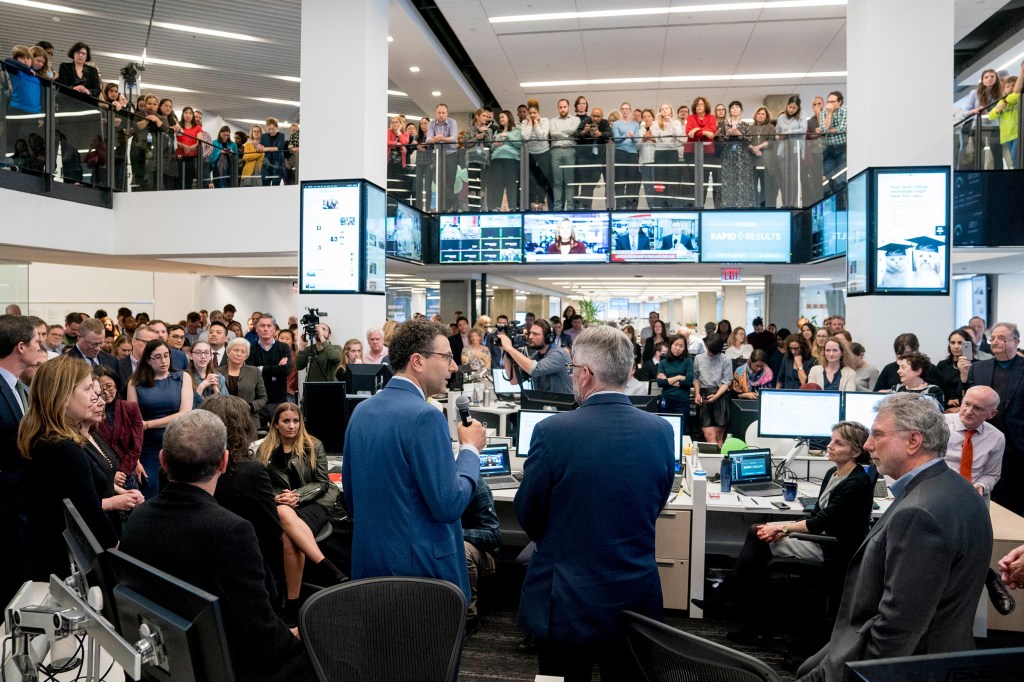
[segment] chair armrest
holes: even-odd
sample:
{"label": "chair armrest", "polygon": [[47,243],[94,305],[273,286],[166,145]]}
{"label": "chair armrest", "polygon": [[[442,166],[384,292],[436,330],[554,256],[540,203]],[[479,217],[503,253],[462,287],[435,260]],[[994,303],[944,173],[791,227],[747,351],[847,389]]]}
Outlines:
{"label": "chair armrest", "polygon": [[815,543],[822,545],[837,545],[839,541],[834,536],[812,534],[797,532],[790,532],[787,537]]}

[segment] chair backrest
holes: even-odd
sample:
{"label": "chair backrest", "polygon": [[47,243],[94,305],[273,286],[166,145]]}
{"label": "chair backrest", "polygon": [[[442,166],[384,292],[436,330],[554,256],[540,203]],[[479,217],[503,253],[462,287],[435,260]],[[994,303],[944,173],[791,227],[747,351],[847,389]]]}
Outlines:
{"label": "chair backrest", "polygon": [[300,633],[320,680],[358,680],[362,682],[419,682],[423,680],[455,682],[465,632],[466,601],[462,591],[451,583],[436,579],[405,577],[383,577],[352,581],[317,592],[306,601],[299,614]]}
{"label": "chair backrest", "polygon": [[776,682],[781,679],[770,667],[755,658],[674,628],[633,612],[625,611],[621,616],[630,648],[638,665],[646,680],[653,682],[657,680],[685,680],[689,682]]}

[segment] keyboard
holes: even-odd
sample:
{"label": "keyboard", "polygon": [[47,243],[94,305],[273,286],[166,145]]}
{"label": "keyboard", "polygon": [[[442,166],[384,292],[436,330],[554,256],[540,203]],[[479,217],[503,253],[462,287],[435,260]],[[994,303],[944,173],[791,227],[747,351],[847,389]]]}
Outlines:
{"label": "keyboard", "polygon": [[818,501],[818,497],[805,496],[801,496],[797,498],[803,507],[804,511],[809,512],[813,510]]}
{"label": "keyboard", "polygon": [[512,477],[516,480],[521,482],[523,479],[523,472],[513,472]]}
{"label": "keyboard", "polygon": [[733,491],[751,497],[766,497],[783,496],[783,490],[781,486],[773,482],[766,482],[762,483],[749,483],[731,486]]}
{"label": "keyboard", "polygon": [[678,473],[674,478],[674,480],[670,491],[678,494],[682,492],[682,487],[684,476]]}
{"label": "keyboard", "polygon": [[488,485],[491,489],[511,489],[519,487],[519,481],[512,476],[495,476],[491,477],[484,477]]}

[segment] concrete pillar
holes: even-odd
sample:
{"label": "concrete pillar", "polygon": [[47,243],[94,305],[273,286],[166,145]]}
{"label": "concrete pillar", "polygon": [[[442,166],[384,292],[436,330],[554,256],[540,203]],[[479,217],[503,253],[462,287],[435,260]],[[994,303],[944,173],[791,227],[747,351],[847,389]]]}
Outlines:
{"label": "concrete pillar", "polygon": [[749,328],[746,318],[746,287],[741,285],[729,285],[723,287],[723,319],[729,320],[733,327],[742,326],[745,328]]}
{"label": "concrete pillar", "polygon": [[527,294],[526,300],[524,304],[524,311],[533,313],[537,319],[548,319],[548,296],[537,294]]}
{"label": "concrete pillar", "polygon": [[495,288],[491,305],[491,315],[492,321],[496,319],[498,315],[505,315],[512,319],[516,310],[515,289]]}
{"label": "concrete pillar", "polygon": [[795,325],[800,316],[800,286],[799,275],[794,274],[776,275],[765,276],[766,310],[764,321],[766,326],[770,323],[775,323],[777,328],[787,328],[793,331],[797,331]]}
{"label": "concrete pillar", "polygon": [[718,322],[717,309],[717,292],[698,292],[697,317],[698,327],[697,331],[702,338],[704,334],[703,325],[707,322]]}
{"label": "concrete pillar", "polygon": [[[388,49],[387,44],[389,3],[385,0],[306,0],[302,3],[300,59],[303,145],[302,150],[301,180],[365,178],[382,187],[386,187],[386,157],[380,150],[380,131],[387,112]],[[304,306],[314,306],[328,313],[335,339],[363,338],[367,328],[383,325],[386,313],[386,298],[382,295],[345,295],[305,294],[299,296],[297,315],[302,316]],[[345,87],[323,87],[323,64],[345,64]],[[338,137],[338,111],[348,111],[346,134]],[[295,212],[297,229],[299,207],[296,203]]]}
{"label": "concrete pillar", "polygon": [[[949,100],[949,80],[953,70],[954,0],[858,0],[847,5],[847,47],[848,93],[844,93],[848,110],[848,165],[850,177],[869,166],[952,165],[954,146],[950,143]],[[914,332],[921,341],[921,349],[935,361],[946,354],[946,335],[953,326],[952,296],[856,296],[847,299],[846,310],[847,329],[868,348],[867,360],[880,367],[890,362],[893,338],[901,332]],[[876,111],[877,102],[906,102],[905,85],[898,80],[879,76],[891,72],[893,64],[918,64],[927,66],[914,72],[913,133],[896,138],[878,134]],[[927,17],[927,30],[908,31],[907,26],[920,26],[923,17]]]}
{"label": "concrete pillar", "polygon": [[456,322],[456,312],[459,311],[468,318],[470,317],[471,304],[470,295],[470,284],[468,280],[448,280],[440,282],[441,315],[445,323]]}

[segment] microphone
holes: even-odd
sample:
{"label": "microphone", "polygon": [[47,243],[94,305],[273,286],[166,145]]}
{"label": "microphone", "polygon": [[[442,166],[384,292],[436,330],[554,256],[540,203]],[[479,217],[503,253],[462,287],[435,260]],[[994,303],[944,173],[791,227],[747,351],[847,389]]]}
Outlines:
{"label": "microphone", "polygon": [[472,420],[470,413],[469,406],[471,402],[470,398],[466,396],[459,396],[456,400],[456,405],[462,424],[468,427]]}

